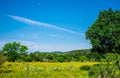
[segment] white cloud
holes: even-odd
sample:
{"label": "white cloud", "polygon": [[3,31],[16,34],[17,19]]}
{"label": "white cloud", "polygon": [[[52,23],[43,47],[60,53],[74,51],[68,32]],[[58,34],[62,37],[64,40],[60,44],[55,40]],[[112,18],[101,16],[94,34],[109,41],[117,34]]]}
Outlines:
{"label": "white cloud", "polygon": [[6,15],[18,21],[24,22],[25,23],[34,25],[41,26],[49,28],[52,28],[57,30],[64,31],[70,33],[82,35],[84,34],[78,32],[72,31],[68,29],[62,28],[58,26],[45,23],[33,20],[26,18],[12,15]]}

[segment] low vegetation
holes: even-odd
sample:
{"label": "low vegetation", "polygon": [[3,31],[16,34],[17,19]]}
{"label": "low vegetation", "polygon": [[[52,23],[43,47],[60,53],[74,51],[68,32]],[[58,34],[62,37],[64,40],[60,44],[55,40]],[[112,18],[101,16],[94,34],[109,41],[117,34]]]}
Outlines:
{"label": "low vegetation", "polygon": [[69,62],[57,63],[41,62],[26,62],[28,63],[24,62],[26,63],[18,62],[20,63],[16,62],[6,62],[4,63],[2,68],[0,68],[0,78],[25,78],[27,75],[27,78],[87,78],[88,76],[88,71],[86,70],[81,70],[80,67],[86,65],[93,66],[91,65],[98,64],[97,62],[88,62],[84,63],[78,62]]}
{"label": "low vegetation", "polygon": [[3,55],[3,53],[4,52],[0,51],[0,68],[5,61],[6,61],[7,57]]}

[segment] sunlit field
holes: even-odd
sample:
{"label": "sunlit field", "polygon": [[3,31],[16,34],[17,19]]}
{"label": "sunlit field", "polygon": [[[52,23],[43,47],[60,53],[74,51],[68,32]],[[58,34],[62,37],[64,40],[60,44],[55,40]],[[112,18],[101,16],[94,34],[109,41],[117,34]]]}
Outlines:
{"label": "sunlit field", "polygon": [[0,68],[0,78],[88,78],[88,71],[80,70],[80,67],[86,65],[90,65],[97,64],[97,62],[84,62],[86,63],[78,62],[72,62],[56,63],[40,62],[26,62],[28,63],[24,62],[19,63],[17,62],[6,62],[4,63],[2,68]]}

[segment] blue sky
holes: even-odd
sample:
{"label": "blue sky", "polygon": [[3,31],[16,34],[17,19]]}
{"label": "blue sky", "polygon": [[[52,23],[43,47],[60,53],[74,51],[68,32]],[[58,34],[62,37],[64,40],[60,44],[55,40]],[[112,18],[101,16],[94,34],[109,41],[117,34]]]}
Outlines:
{"label": "blue sky", "polygon": [[2,49],[2,48],[5,43],[15,41],[20,42],[25,45],[28,46],[30,52],[31,51],[67,51],[77,49],[86,49],[91,48],[90,42],[85,38],[85,32],[87,31],[88,27],[90,27],[97,18],[98,15],[100,11],[105,10],[109,9],[107,8],[111,8],[114,10],[120,10],[120,0],[0,0],[0,49]]}

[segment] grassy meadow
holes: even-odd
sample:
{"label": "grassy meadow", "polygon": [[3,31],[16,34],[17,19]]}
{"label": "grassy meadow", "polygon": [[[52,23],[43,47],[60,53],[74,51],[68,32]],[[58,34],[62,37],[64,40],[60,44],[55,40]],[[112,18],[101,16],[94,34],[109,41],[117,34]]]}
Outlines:
{"label": "grassy meadow", "polygon": [[57,62],[59,63],[42,62],[5,62],[1,68],[0,69],[0,78],[88,78],[88,71],[82,70],[80,70],[80,67],[86,65],[90,65],[99,64],[96,62],[65,62],[61,63]]}

